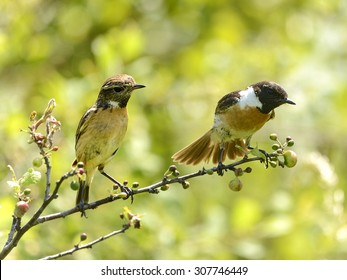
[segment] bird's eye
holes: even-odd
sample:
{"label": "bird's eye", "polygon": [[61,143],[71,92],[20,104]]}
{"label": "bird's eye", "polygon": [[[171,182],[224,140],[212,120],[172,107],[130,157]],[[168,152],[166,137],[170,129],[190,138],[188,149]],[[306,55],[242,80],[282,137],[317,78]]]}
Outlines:
{"label": "bird's eye", "polygon": [[114,92],[119,93],[123,90],[123,88],[118,86],[116,87],[114,87],[113,90]]}

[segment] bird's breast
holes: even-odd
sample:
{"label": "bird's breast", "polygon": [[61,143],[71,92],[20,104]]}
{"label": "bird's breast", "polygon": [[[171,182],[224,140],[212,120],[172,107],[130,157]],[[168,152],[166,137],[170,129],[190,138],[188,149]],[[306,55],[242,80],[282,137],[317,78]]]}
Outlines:
{"label": "bird's breast", "polygon": [[111,158],[119,147],[125,135],[127,129],[128,117],[126,108],[112,108],[102,109],[100,108],[94,112],[88,121],[88,125],[83,134],[80,138],[77,144],[76,151],[77,160],[94,167],[104,163]]}
{"label": "bird's breast", "polygon": [[227,110],[222,113],[215,115],[213,130],[217,132],[218,136],[221,140],[226,141],[229,139],[246,138],[252,135],[258,130],[271,118],[271,114],[264,114],[259,111],[256,107],[246,107],[242,109],[238,105],[234,105]]}

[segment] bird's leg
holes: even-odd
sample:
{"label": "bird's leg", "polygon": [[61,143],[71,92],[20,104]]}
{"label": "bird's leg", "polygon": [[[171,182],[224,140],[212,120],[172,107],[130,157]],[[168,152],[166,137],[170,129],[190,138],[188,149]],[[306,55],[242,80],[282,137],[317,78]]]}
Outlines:
{"label": "bird's leg", "polygon": [[131,202],[132,204],[134,199],[133,196],[133,192],[129,187],[125,186],[108,174],[104,171],[104,166],[99,166],[98,169],[101,174],[110,180],[118,186],[123,193],[124,191],[127,195],[127,198],[131,197]]}
{"label": "bird's leg", "polygon": [[224,145],[225,144],[221,143],[220,146],[219,161],[217,167],[217,173],[219,176],[223,176],[223,172],[224,164],[222,163],[223,161]]}
{"label": "bird's leg", "polygon": [[78,203],[81,213],[81,217],[83,217],[87,218],[87,217],[84,207],[85,201],[84,201],[85,185],[85,181],[80,180],[80,188],[79,192],[80,194],[80,198],[79,205]]}

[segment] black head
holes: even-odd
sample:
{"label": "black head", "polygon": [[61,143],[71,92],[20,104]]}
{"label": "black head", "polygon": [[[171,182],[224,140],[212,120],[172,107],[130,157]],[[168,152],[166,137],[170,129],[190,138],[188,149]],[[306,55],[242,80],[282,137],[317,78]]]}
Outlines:
{"label": "black head", "polygon": [[131,94],[134,90],[139,89],[145,87],[144,85],[136,84],[134,78],[128,75],[124,74],[120,74],[109,78],[105,81],[100,90],[99,95],[97,101],[97,106],[100,107],[125,107],[127,103],[131,96]]}
{"label": "black head", "polygon": [[252,85],[250,86],[253,87],[255,93],[259,100],[262,104],[262,107],[258,109],[263,113],[269,114],[267,113],[269,113],[274,109],[283,104],[290,104],[295,105],[295,103],[289,99],[288,99],[286,91],[279,85],[273,82],[266,81],[262,81]]}

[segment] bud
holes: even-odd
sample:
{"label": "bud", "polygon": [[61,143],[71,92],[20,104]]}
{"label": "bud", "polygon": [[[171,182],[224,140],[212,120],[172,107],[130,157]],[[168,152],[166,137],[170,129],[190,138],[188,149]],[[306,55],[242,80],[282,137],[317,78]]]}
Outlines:
{"label": "bud", "polygon": [[291,136],[287,136],[286,138],[286,142],[288,142],[292,140],[292,137]]}
{"label": "bud", "polygon": [[127,186],[128,184],[128,180],[124,180],[123,183],[124,186]]}
{"label": "bud", "polygon": [[284,159],[284,165],[288,167],[289,168],[291,168],[295,166],[297,162],[297,156],[295,152],[290,150],[286,150],[288,151],[285,151],[283,155]]}
{"label": "bud", "polygon": [[27,189],[24,189],[23,193],[26,197],[27,196],[31,194],[31,189],[30,188],[25,188]]}
{"label": "bud", "polygon": [[134,228],[136,229],[140,229],[141,228],[141,224],[140,219],[134,219],[132,220]]}
{"label": "bud", "polygon": [[272,145],[272,150],[276,151],[276,150],[280,149],[280,145],[276,143]]}
{"label": "bud", "polygon": [[85,233],[81,233],[80,236],[80,240],[81,242],[86,240],[87,238],[87,234]]}
{"label": "bud", "polygon": [[128,198],[128,194],[124,192],[120,192],[120,193],[115,196],[117,197],[125,199]]}
{"label": "bud", "polygon": [[242,176],[243,175],[243,171],[242,168],[236,168],[234,171],[235,176]]}
{"label": "bud", "polygon": [[178,169],[177,168],[175,165],[171,165],[168,170],[171,172],[173,172]]}
{"label": "bud", "polygon": [[247,167],[244,171],[244,172],[249,173],[253,172],[252,171],[252,168],[251,167]]}
{"label": "bud", "polygon": [[269,164],[270,162],[270,166],[274,168],[277,167],[277,162],[275,161],[270,161]]}
{"label": "bud", "polygon": [[14,215],[18,218],[19,218],[23,217],[25,213],[29,210],[29,206],[28,202],[22,201],[18,201],[16,204],[14,211]]}
{"label": "bud", "polygon": [[77,165],[78,168],[84,168],[84,163],[82,162],[78,162]]}
{"label": "bud", "polygon": [[206,172],[208,175],[213,175],[214,171],[211,169],[207,169]]}
{"label": "bud", "polygon": [[188,189],[190,187],[190,183],[187,181],[183,181],[182,184],[183,189]]}
{"label": "bud", "polygon": [[122,219],[126,218],[125,217],[124,213],[120,213],[120,218]]}
{"label": "bud", "polygon": [[85,173],[84,168],[78,168],[77,172],[79,173],[77,174],[83,175]]}
{"label": "bud", "polygon": [[30,121],[34,121],[37,115],[37,112],[36,111],[32,111],[30,115]]}
{"label": "bud", "polygon": [[235,178],[229,182],[229,187],[232,191],[236,191],[237,192],[241,190],[243,186],[242,182],[241,181],[237,176],[236,178]]}
{"label": "bud", "polygon": [[162,188],[159,188],[163,191],[167,191],[169,188],[170,187],[169,184],[166,184],[160,187]]}
{"label": "bud", "polygon": [[139,187],[139,183],[138,182],[134,182],[132,186],[132,188],[138,188]]}
{"label": "bud", "polygon": [[59,147],[58,146],[54,146],[52,149],[52,151],[58,151]]}
{"label": "bud", "polygon": [[270,134],[269,138],[274,141],[277,141],[278,137],[276,133],[271,133],[273,134]]}
{"label": "bud", "polygon": [[290,147],[294,146],[294,140],[290,140],[287,142],[287,146]]}
{"label": "bud", "polygon": [[173,176],[177,177],[181,174],[180,173],[177,169],[173,171]]}

